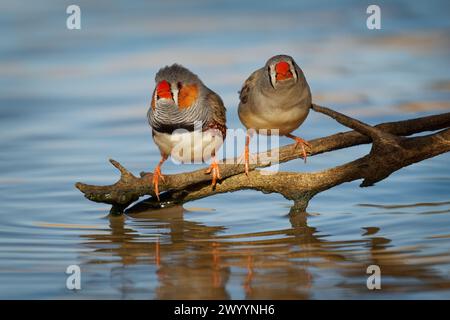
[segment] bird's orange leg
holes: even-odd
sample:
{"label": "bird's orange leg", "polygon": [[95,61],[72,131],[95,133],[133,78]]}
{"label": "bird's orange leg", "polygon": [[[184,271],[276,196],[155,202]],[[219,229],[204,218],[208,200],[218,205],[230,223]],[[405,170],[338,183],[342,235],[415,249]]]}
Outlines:
{"label": "bird's orange leg", "polygon": [[207,174],[212,174],[212,182],[211,184],[214,189],[218,179],[222,179],[221,178],[219,167],[214,154],[212,157],[212,161],[210,167],[204,172]]}
{"label": "bird's orange leg", "polygon": [[160,245],[159,236],[156,241],[155,252],[155,261],[157,266],[159,267],[160,265]]}
{"label": "bird's orange leg", "polygon": [[249,170],[249,150],[250,136],[248,132],[249,131],[247,131],[245,143],[244,155],[245,165],[245,172],[246,176],[248,176]]}
{"label": "bird's orange leg", "polygon": [[159,194],[159,179],[161,178],[162,181],[165,182],[164,177],[161,173],[161,167],[163,163],[167,160],[168,156],[166,155],[162,155],[161,159],[155,169],[153,175],[153,185],[155,194],[158,200],[159,201],[160,201]]}
{"label": "bird's orange leg", "polygon": [[250,254],[247,258],[247,274],[246,279],[243,284],[244,289],[248,295],[252,293],[252,289],[251,284],[253,277],[253,258]]}
{"label": "bird's orange leg", "polygon": [[250,160],[252,161],[252,164],[257,162],[256,156],[252,155],[249,151],[249,148],[250,140],[253,135],[255,131],[253,129],[249,129],[246,133],[245,145],[243,154],[240,155],[237,159],[237,163],[240,164],[244,163],[245,173],[248,177]]}
{"label": "bird's orange leg", "polygon": [[290,138],[296,141],[295,148],[296,148],[300,145],[302,149],[303,159],[304,157],[304,161],[306,164],[307,157],[307,153],[305,147],[306,146],[311,149],[311,145],[305,140],[299,137],[297,137],[291,134],[287,134],[286,137]]}

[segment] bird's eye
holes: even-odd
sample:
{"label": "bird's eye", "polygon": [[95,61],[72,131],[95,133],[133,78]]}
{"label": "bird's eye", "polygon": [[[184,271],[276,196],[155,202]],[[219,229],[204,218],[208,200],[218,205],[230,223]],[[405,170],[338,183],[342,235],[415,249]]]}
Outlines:
{"label": "bird's eye", "polygon": [[181,90],[182,86],[182,83],[180,82],[178,82],[177,85],[178,90]]}

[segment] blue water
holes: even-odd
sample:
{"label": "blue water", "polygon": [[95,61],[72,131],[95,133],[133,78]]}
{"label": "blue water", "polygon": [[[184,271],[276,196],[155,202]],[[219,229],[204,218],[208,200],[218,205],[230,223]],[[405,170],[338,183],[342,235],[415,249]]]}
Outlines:
{"label": "blue water", "polygon": [[[379,1],[382,15],[382,30],[366,29],[367,1],[246,1],[198,1],[143,2],[77,1],[81,9],[81,30],[66,29],[68,1],[1,1],[0,10],[0,299],[119,299],[268,298],[311,299],[450,298],[450,154],[441,155],[400,170],[371,188],[359,188],[360,181],[344,184],[316,196],[308,208],[308,216],[288,217],[291,203],[279,195],[245,191],[213,196],[174,209],[115,217],[108,215],[109,206],[87,201],[73,185],[78,181],[94,184],[115,183],[119,173],[106,161],[113,157],[135,173],[152,170],[160,158],[145,117],[154,87],[154,75],[160,67],[177,62],[193,70],[208,86],[221,95],[227,107],[228,128],[243,128],[237,116],[238,91],[248,75],[276,53],[291,54],[307,75],[314,101],[372,124],[446,112],[450,110],[450,26],[448,1]],[[300,160],[281,165],[283,171],[316,171],[354,160],[370,151],[367,145],[311,157],[306,165]],[[308,140],[347,130],[326,116],[312,112],[297,134]],[[81,266],[81,291],[67,290],[65,269],[70,265]],[[382,290],[368,291],[366,268],[373,263],[381,267]],[[168,161],[163,168],[166,174],[191,170],[194,166],[180,166]]]}

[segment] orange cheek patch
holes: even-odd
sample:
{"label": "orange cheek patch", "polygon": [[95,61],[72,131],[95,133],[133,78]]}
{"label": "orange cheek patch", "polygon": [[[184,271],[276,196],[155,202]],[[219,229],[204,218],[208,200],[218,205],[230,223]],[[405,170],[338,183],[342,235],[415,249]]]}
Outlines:
{"label": "orange cheek patch", "polygon": [[197,85],[193,84],[195,85],[186,85],[181,88],[178,94],[178,104],[179,108],[188,108],[194,104],[198,97],[198,90]]}

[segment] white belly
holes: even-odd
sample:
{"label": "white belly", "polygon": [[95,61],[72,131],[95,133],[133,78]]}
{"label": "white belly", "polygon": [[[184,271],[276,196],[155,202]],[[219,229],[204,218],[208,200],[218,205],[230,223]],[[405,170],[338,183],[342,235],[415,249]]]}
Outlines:
{"label": "white belly", "polygon": [[219,131],[211,129],[203,132],[199,131],[187,132],[189,131],[179,132],[175,132],[171,134],[155,132],[153,139],[163,154],[170,155],[175,160],[184,163],[201,163],[206,161],[211,158],[212,155],[217,154],[219,149],[223,143],[223,138]]}
{"label": "white belly", "polygon": [[[284,135],[288,134],[297,129],[304,121],[308,115],[311,102],[311,97],[308,89],[299,93],[293,92],[288,92],[282,95],[268,96],[257,93],[254,94],[247,104],[239,106],[239,115],[241,122],[245,125],[247,129],[254,129],[260,134],[267,134],[265,133]],[[297,90],[295,86],[294,89]]]}
{"label": "white belly", "polygon": [[268,108],[264,110],[260,110],[259,112],[253,112],[250,110],[242,111],[240,115],[239,114],[241,120],[247,129],[254,129],[260,134],[266,134],[266,132],[273,134],[285,135],[297,129],[304,121],[308,115],[309,109],[296,107],[288,110],[272,109]]}
{"label": "white belly", "polygon": [[272,114],[265,114],[259,115],[257,114],[253,115],[252,123],[255,129],[261,134],[265,134],[265,131],[269,130],[270,134],[274,134],[278,131],[278,135],[284,135],[289,133],[295,130],[303,123],[306,118],[308,114],[308,109],[301,109],[297,108],[297,109],[286,111],[282,110],[278,110]]}

